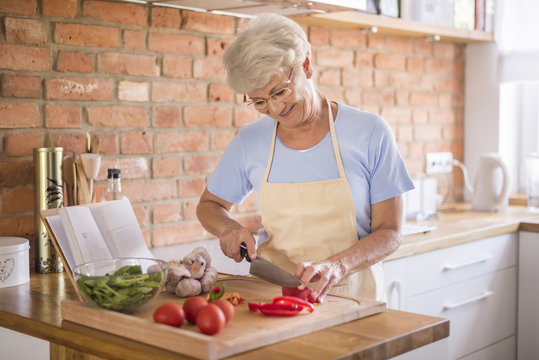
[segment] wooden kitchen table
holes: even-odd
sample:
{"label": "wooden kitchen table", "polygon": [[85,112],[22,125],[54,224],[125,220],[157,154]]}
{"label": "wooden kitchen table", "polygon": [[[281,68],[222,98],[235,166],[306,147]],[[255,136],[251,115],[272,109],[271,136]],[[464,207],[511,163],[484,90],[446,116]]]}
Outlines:
{"label": "wooden kitchen table", "polygon": [[[167,359],[189,359],[185,356],[70,322],[62,321],[60,310],[60,302],[65,299],[76,299],[75,292],[65,273],[44,275],[31,273],[31,282],[19,286],[0,289],[0,326],[22,333],[49,341],[51,345],[51,359]],[[321,359],[345,358],[364,359],[386,359],[431,343],[449,336],[449,321],[441,318],[391,310],[385,312],[318,331],[233,356],[231,359]]]}

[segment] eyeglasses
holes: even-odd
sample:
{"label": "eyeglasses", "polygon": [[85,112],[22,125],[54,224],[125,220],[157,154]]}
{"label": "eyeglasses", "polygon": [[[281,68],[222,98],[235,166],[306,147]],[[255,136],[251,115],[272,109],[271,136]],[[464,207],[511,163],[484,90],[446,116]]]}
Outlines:
{"label": "eyeglasses", "polygon": [[267,98],[257,98],[248,100],[245,94],[244,97],[244,103],[247,103],[247,105],[251,105],[259,111],[263,111],[267,109],[269,105],[269,101],[283,101],[291,95],[292,91],[288,86],[290,85],[293,76],[294,70],[293,66],[284,88],[274,92]]}

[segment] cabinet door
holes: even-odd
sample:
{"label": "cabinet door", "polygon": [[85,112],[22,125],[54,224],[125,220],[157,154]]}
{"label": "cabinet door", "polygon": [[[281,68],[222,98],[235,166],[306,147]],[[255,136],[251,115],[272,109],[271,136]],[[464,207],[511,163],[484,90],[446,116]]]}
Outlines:
{"label": "cabinet door", "polygon": [[386,307],[392,309],[406,311],[406,292],[405,271],[408,258],[404,258],[396,260],[388,261],[383,263],[385,286],[386,284],[387,303]]}
{"label": "cabinet door", "polygon": [[482,349],[476,352],[464,357],[458,360],[514,360],[516,352],[516,338],[513,336],[509,338],[494,344],[484,349]]}
{"label": "cabinet door", "polygon": [[516,297],[517,271],[516,266],[507,269],[481,276],[433,291],[407,298],[408,311],[450,319],[449,359],[456,359],[474,352],[516,334],[516,309],[517,301]]}
{"label": "cabinet door", "polygon": [[49,350],[49,342],[21,333],[0,327],[0,359],[21,360],[31,359],[34,360],[46,360],[50,359]]}
{"label": "cabinet door", "polygon": [[518,320],[518,360],[538,359],[539,354],[539,254],[539,233],[520,232],[519,245],[519,286],[518,307],[519,311]]}

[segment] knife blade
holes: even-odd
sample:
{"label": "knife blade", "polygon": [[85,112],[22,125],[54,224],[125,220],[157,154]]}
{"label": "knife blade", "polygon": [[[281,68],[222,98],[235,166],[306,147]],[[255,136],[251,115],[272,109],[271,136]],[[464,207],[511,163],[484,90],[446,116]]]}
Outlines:
{"label": "knife blade", "polygon": [[251,263],[249,273],[261,279],[283,287],[297,287],[302,284],[301,280],[292,274],[274,264],[267,260],[257,256],[255,259],[250,259],[245,244],[240,244],[240,253],[247,261]]}

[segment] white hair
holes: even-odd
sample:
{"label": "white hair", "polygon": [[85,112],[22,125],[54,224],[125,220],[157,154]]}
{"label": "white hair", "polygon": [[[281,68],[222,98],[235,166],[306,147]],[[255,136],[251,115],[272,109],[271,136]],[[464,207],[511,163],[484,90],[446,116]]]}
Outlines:
{"label": "white hair", "polygon": [[272,76],[282,73],[292,66],[303,62],[310,53],[310,45],[302,28],[295,22],[283,16],[272,14],[262,14],[253,19],[244,30],[239,33],[236,39],[227,49],[224,54],[223,59],[227,75],[228,86],[236,92],[245,94],[264,87],[268,84]]}

